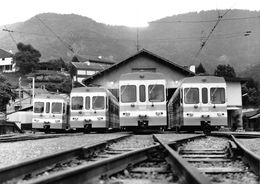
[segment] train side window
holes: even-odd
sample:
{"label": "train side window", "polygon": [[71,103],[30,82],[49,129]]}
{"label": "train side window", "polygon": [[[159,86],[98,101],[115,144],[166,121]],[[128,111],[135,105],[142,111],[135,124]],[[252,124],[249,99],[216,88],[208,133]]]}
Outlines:
{"label": "train side window", "polygon": [[82,110],[83,108],[83,97],[72,97],[71,104],[71,109],[74,110]]}
{"label": "train side window", "polygon": [[134,85],[122,85],[121,88],[121,100],[123,103],[127,103],[136,102],[136,86]]}
{"label": "train side window", "polygon": [[34,105],[34,113],[43,113],[44,111],[44,102],[35,102]]}
{"label": "train side window", "polygon": [[206,88],[202,88],[202,102],[203,104],[207,104],[208,102],[208,89]]}
{"label": "train side window", "polygon": [[225,102],[225,89],[223,88],[211,88],[210,91],[211,103],[216,104],[224,104]]}
{"label": "train side window", "polygon": [[88,110],[90,109],[90,98],[91,97],[87,96],[85,98],[85,109]]}
{"label": "train side window", "polygon": [[197,88],[185,88],[184,91],[184,102],[187,104],[198,104],[199,102],[199,89]]}
{"label": "train side window", "polygon": [[146,100],[146,96],[145,85],[140,85],[139,88],[139,94],[140,102],[145,102]]}
{"label": "train side window", "polygon": [[46,113],[50,113],[50,102],[47,102],[46,105]]}

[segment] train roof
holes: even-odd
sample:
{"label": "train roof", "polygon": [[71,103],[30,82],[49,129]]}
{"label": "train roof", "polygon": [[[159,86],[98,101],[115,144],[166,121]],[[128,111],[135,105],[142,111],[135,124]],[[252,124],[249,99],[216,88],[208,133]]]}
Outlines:
{"label": "train roof", "polygon": [[88,92],[105,92],[109,91],[104,88],[100,87],[79,87],[77,88],[73,88],[71,91],[71,93],[76,92],[85,92],[83,93]]}
{"label": "train roof", "polygon": [[165,78],[163,74],[162,73],[148,72],[134,72],[132,73],[122,74],[120,77],[121,82],[123,80],[164,80]]}
{"label": "train roof", "polygon": [[224,78],[223,77],[211,76],[196,76],[192,77],[188,77],[183,79],[182,82],[183,83],[202,83],[200,82],[205,83],[226,83]]}

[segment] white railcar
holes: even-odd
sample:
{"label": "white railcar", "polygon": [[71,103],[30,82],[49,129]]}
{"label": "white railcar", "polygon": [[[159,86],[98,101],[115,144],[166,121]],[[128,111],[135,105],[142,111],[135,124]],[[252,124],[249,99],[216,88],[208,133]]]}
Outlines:
{"label": "white railcar", "polygon": [[38,130],[44,130],[45,132],[52,131],[50,130],[58,131],[62,130],[69,129],[68,116],[68,112],[69,98],[67,95],[63,94],[43,94],[35,97],[33,103],[33,113],[32,124],[32,128]]}
{"label": "white railcar", "polygon": [[119,129],[119,109],[118,100],[113,96],[111,92],[104,88],[98,87],[80,87],[72,89],[70,96],[70,127],[73,129],[82,130],[87,133],[92,130],[101,131],[106,131],[110,129]]}
{"label": "white railcar", "polygon": [[192,130],[203,130],[207,132],[214,128],[218,128],[222,126],[227,126],[227,110],[226,87],[226,83],[223,77],[207,76],[197,76],[185,78],[181,81],[179,86],[169,101],[167,109],[168,111],[168,124],[169,128]]}
{"label": "white railcar", "polygon": [[135,72],[121,75],[119,82],[119,94],[120,116],[120,124],[121,128],[130,130],[149,129],[163,129],[167,127],[167,123],[166,116],[167,118],[166,105],[166,80],[163,74],[151,72]]}

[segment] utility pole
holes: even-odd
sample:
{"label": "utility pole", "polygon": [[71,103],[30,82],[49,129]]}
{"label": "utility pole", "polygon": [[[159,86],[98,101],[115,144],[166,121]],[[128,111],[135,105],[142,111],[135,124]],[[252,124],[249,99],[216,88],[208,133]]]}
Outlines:
{"label": "utility pole", "polygon": [[32,79],[32,102],[33,102],[35,94],[35,77],[28,77],[28,79]]}
{"label": "utility pole", "polygon": [[136,44],[137,51],[138,53],[140,49],[139,40],[139,27],[137,27],[137,31]]}

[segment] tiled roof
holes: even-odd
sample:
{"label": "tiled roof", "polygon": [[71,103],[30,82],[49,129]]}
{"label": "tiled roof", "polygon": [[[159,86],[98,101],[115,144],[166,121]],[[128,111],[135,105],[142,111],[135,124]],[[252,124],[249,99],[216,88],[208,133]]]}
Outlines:
{"label": "tiled roof", "polygon": [[0,58],[8,58],[13,56],[14,55],[4,50],[0,49]]}
{"label": "tiled roof", "polygon": [[84,56],[76,55],[77,58],[79,62],[86,62],[88,61],[94,63],[106,64],[110,64],[111,65],[115,63],[116,62],[105,59],[97,57],[89,56]]}
{"label": "tiled roof", "polygon": [[100,64],[93,63],[89,62],[90,63],[84,62],[85,63],[81,62],[72,62],[72,66],[73,65],[78,69],[83,69],[94,70],[98,70],[98,71],[106,69],[108,66]]}

